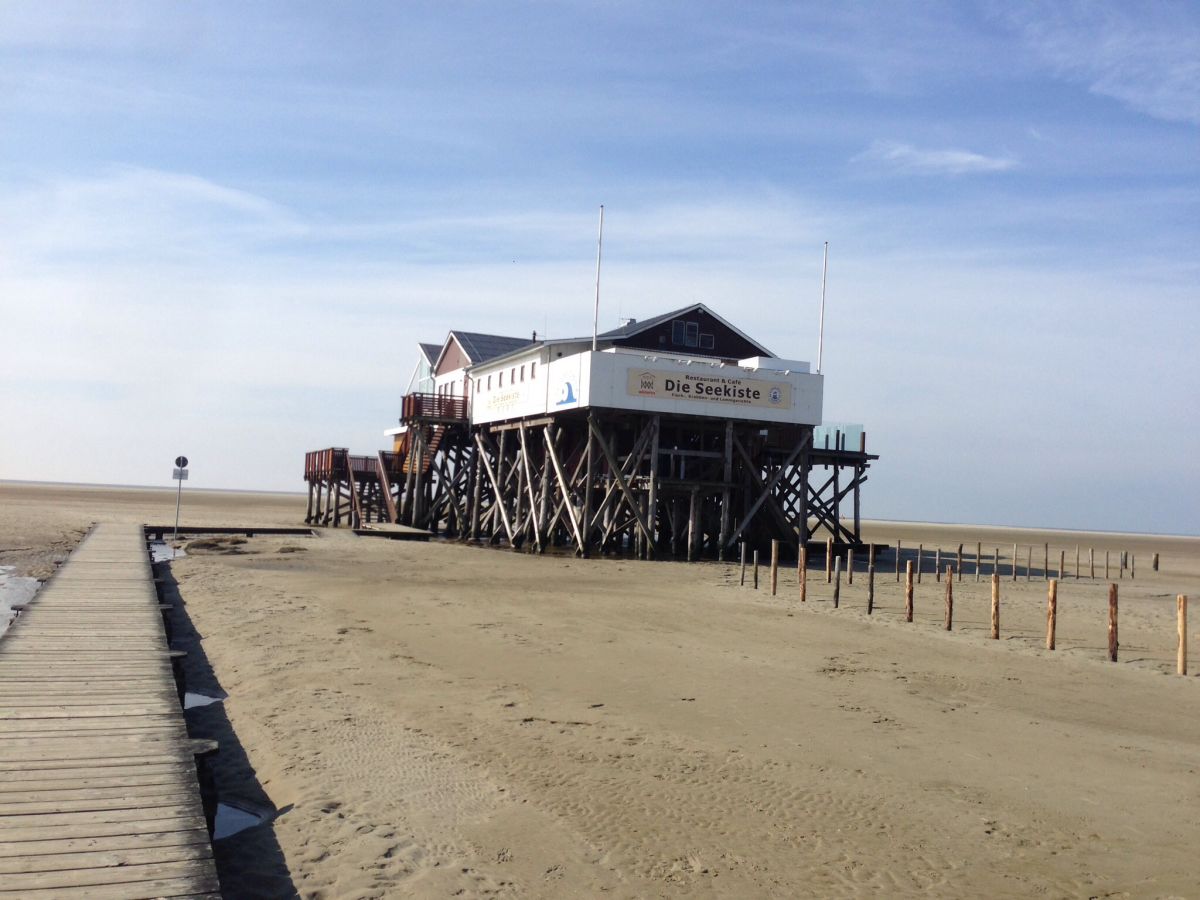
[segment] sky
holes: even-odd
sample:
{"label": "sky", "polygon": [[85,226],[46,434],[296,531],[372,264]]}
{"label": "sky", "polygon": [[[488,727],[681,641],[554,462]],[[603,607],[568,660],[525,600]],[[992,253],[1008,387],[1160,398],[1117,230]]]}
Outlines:
{"label": "sky", "polygon": [[1183,3],[378,2],[36,2],[0,1],[0,478],[170,486],[173,457],[189,455],[192,487],[303,490],[303,451],[336,445],[367,453],[386,445],[421,341],[441,342],[449,329],[562,337],[591,332],[598,206],[605,205],[601,327],[701,301],[785,358],[816,359],[823,243],[830,242],[823,366],[826,420],[864,423],[876,462],[863,494],[866,517],[1200,534],[1200,4]]}

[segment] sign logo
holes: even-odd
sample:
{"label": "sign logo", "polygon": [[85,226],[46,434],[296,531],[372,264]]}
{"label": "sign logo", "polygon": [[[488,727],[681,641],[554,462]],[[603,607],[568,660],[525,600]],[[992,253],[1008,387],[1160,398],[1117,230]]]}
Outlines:
{"label": "sign logo", "polygon": [[637,376],[639,383],[638,393],[645,395],[654,396],[657,384],[654,372],[644,371]]}
{"label": "sign logo", "polygon": [[564,383],[560,391],[559,399],[555,405],[562,406],[576,403],[577,399],[574,394],[572,385],[569,381]]}
{"label": "sign logo", "polygon": [[779,404],[782,399],[782,393],[777,386],[770,389],[767,396],[770,403],[775,404]]}

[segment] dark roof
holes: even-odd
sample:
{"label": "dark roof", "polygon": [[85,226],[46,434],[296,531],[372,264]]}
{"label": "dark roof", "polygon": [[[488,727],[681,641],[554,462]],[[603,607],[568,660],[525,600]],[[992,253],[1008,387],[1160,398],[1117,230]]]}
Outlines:
{"label": "dark roof", "polygon": [[430,343],[418,343],[419,348],[427,360],[431,365],[435,363],[442,349],[442,345]]}
{"label": "dark roof", "polygon": [[528,346],[533,343],[530,338],[520,338],[477,333],[454,330],[450,334],[455,337],[473,365],[479,364]]}
{"label": "dark roof", "polygon": [[776,356],[764,346],[701,303],[696,303],[650,318],[628,323],[618,328],[599,334],[597,339],[616,340],[630,337],[655,327],[666,321],[674,319],[696,310],[703,310],[705,314],[711,317],[750,343],[763,351],[763,355],[772,357]]}

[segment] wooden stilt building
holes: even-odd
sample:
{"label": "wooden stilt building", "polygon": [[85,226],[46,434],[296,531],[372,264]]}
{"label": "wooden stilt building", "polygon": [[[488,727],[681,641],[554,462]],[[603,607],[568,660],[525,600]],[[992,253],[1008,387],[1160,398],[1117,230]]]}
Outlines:
{"label": "wooden stilt building", "polygon": [[765,549],[773,538],[792,548],[824,531],[840,546],[860,544],[860,493],[872,460],[860,427],[821,425],[823,378],[805,362],[781,359],[700,303],[641,322],[631,321],[593,339],[536,340],[453,331],[442,345],[424,344],[390,451],[363,458],[335,448],[308,453],[309,523],[330,525],[393,522],[468,539],[538,550],[562,546],[578,553],[627,552],[644,557],[727,558],[739,542]]}

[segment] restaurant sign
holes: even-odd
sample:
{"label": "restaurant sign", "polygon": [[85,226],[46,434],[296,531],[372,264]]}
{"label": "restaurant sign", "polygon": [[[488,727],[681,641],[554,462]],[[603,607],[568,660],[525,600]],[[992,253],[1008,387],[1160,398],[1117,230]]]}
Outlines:
{"label": "restaurant sign", "polygon": [[792,385],[788,383],[723,375],[655,371],[634,369],[628,372],[627,392],[633,396],[661,399],[702,401],[783,409],[790,409],[792,405]]}

